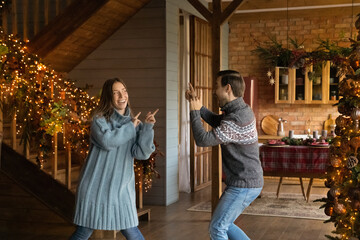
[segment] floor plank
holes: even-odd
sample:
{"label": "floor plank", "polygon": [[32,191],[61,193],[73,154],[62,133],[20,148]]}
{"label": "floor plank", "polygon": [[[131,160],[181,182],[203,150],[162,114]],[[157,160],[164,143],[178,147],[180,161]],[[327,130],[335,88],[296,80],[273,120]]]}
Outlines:
{"label": "floor plank", "polygon": [[[0,239],[9,240],[67,240],[75,228],[72,224],[67,222],[56,214],[47,209],[47,207],[0,173]],[[141,221],[139,227],[146,240],[209,240],[208,227],[211,216],[211,213],[196,212],[192,212],[185,210],[200,202],[210,200],[210,187],[208,187],[196,193],[180,193],[179,201],[167,207],[161,206],[145,206],[151,208],[151,222]],[[326,240],[325,234],[330,234],[334,228],[331,223],[325,224],[319,220],[313,220],[289,218],[246,215],[242,215],[234,222],[253,240]],[[284,179],[284,184],[281,189],[280,198],[282,193],[296,193],[301,194],[301,190],[298,179]],[[264,191],[272,192],[276,192],[278,178],[266,178],[265,181]],[[323,183],[320,179],[314,182],[313,194],[325,194],[329,190],[323,187]],[[125,239],[119,232],[116,239]],[[308,183],[308,179],[304,179],[305,189]]]}

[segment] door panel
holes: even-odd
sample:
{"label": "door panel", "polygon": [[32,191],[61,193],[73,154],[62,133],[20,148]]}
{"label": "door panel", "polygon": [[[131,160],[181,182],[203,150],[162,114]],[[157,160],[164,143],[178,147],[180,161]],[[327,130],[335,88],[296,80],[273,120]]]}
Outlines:
{"label": "door panel", "polygon": [[[209,23],[193,16],[190,19],[190,80],[198,96],[202,96],[203,105],[212,110],[212,99],[211,54],[211,29]],[[191,134],[190,166],[191,174],[191,187],[192,191],[197,191],[211,184],[211,159],[212,147],[197,147]],[[204,127],[206,131],[210,131],[211,127],[205,123]]]}

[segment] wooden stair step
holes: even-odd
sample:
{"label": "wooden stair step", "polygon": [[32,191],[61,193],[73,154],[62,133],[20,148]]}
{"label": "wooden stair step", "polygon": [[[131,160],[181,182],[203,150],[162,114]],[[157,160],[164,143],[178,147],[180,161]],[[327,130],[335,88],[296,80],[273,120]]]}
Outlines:
{"label": "wooden stair step", "polygon": [[17,183],[6,175],[0,170],[0,239],[9,240],[15,239],[28,240],[32,239],[43,240],[57,240],[68,239],[69,237],[75,229],[74,225],[64,219],[45,205],[37,198],[32,195]]}
{"label": "wooden stair step", "polygon": [[[3,195],[0,199],[0,206],[7,206],[7,208],[14,209],[20,209],[29,208],[39,210],[46,210],[47,208],[42,204],[40,204],[38,200],[32,197],[28,196],[29,195],[18,197],[20,196]],[[1,214],[0,215],[0,219],[4,218],[3,217],[3,213]]]}
{"label": "wooden stair step", "polygon": [[[68,239],[74,231],[75,227],[65,221],[61,223],[57,222],[58,223],[36,222],[22,222],[24,221],[19,222],[19,218],[17,221],[0,220],[0,239],[19,239],[24,240],[28,239],[45,240],[53,239],[61,240]],[[19,229],[21,229],[21,233],[19,233]],[[28,236],[32,236],[30,239]],[[36,235],[36,238],[33,237]]]}
{"label": "wooden stair step", "polygon": [[1,155],[1,170],[8,176],[16,180],[16,182],[43,201],[48,206],[55,211],[65,219],[71,221],[73,215],[75,198],[74,194],[58,181],[54,180],[51,176],[47,174],[32,163],[5,144],[2,144]]}
{"label": "wooden stair step", "polygon": [[50,210],[45,208],[43,209],[23,208],[8,208],[0,207],[0,220],[11,220],[16,221],[21,218],[23,222],[27,222],[48,223],[59,223],[64,222],[64,219]]}

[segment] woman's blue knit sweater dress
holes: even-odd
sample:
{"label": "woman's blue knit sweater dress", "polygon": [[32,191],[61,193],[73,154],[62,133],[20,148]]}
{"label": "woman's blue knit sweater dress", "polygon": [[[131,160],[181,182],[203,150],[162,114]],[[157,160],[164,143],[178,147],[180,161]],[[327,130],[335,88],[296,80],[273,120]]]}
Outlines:
{"label": "woman's blue knit sweater dress", "polygon": [[154,135],[153,128],[153,124],[142,123],[135,129],[130,117],[130,111],[127,107],[125,115],[122,115],[115,111],[110,118],[110,122],[106,121],[104,117],[94,118],[91,127],[91,143],[88,156],[81,173],[76,198],[76,206],[74,218],[75,224],[93,229],[112,230],[120,230],[138,226],[138,221],[136,203],[134,165],[134,158],[141,160],[148,159],[151,154],[155,149],[153,142]]}

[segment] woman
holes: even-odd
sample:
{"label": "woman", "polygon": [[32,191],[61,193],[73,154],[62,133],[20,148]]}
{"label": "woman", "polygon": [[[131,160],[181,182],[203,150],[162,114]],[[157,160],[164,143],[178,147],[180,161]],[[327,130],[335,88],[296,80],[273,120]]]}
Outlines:
{"label": "woman", "polygon": [[155,148],[153,141],[154,134],[153,127],[156,121],[155,116],[158,110],[153,113],[149,112],[146,116],[143,124],[138,118],[141,113],[139,113],[133,118],[130,110],[127,89],[125,83],[117,78],[106,80],[103,86],[100,101],[98,106],[94,111],[90,134],[91,141],[89,153],[81,174],[76,199],[76,207],[75,211],[74,222],[78,227],[70,239],[73,240],[88,239],[95,229],[110,230],[121,230],[121,233],[129,240],[140,240],[144,238],[138,228],[138,219],[137,215],[136,202],[134,168],[134,158],[141,160],[147,160]]}

